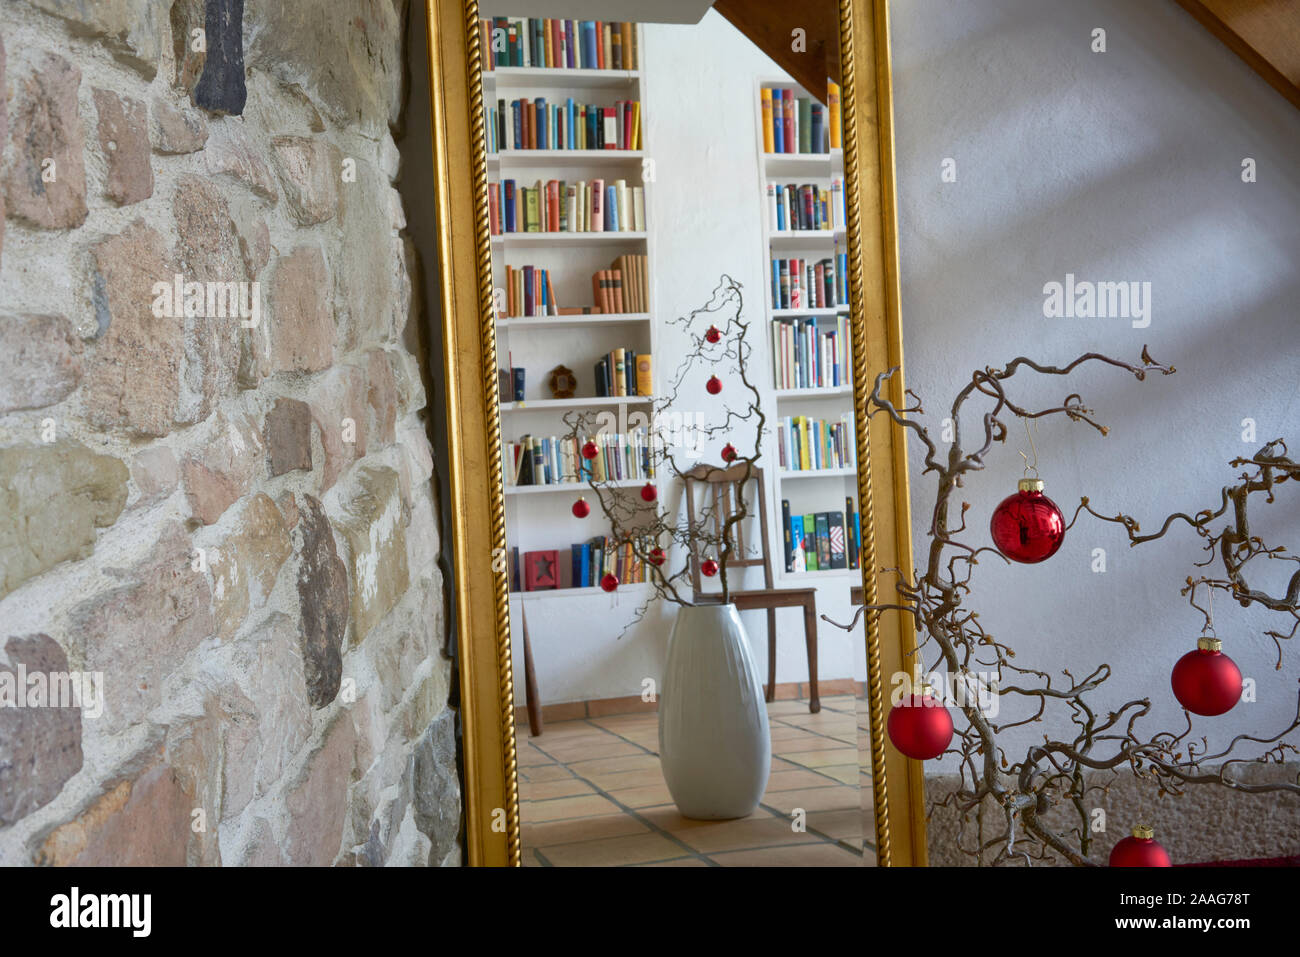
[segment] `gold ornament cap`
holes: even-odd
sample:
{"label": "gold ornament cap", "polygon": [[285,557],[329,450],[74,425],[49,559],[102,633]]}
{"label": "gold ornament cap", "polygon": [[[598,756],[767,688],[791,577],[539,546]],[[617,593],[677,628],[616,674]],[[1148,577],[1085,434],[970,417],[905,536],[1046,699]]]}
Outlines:
{"label": "gold ornament cap", "polygon": [[1154,830],[1150,825],[1144,824],[1137,824],[1132,829],[1132,836],[1137,839],[1144,840],[1152,840],[1154,837]]}
{"label": "gold ornament cap", "polygon": [[1043,492],[1045,485],[1044,481],[1038,478],[1021,478],[1018,483],[1018,489],[1022,492]]}
{"label": "gold ornament cap", "polygon": [[1197,646],[1199,650],[1209,652],[1220,652],[1222,645],[1221,640],[1215,637],[1205,636],[1198,637]]}

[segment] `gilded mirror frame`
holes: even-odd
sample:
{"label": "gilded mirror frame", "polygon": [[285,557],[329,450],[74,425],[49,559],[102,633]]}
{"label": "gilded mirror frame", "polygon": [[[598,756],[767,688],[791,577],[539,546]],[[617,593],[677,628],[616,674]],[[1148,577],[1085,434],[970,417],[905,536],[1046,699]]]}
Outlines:
{"label": "gilded mirror frame", "polygon": [[[488,179],[482,103],[477,0],[426,0],[440,288],[430,299],[443,340],[443,397],[447,421],[451,527],[462,713],[466,851],[471,866],[519,866],[521,850],[506,556],[506,534],[488,209]],[[859,502],[864,517],[863,590],[870,604],[892,577],[871,572],[912,565],[906,451],[903,437],[885,417],[865,414],[875,375],[902,362],[887,0],[838,0],[840,36],[854,402],[859,468]],[[923,865],[926,860],[922,766],[887,746],[882,719],[890,675],[905,670],[916,639],[909,619],[893,610],[872,618],[865,627],[877,860],[881,866]],[[901,372],[890,380],[891,399],[902,408],[904,381]]]}

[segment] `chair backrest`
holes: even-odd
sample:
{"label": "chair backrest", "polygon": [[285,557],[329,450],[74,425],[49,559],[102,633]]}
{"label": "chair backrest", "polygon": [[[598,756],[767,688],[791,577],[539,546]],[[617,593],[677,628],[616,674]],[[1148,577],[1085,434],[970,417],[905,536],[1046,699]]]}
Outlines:
{"label": "chair backrest", "polygon": [[[727,568],[761,566],[764,572],[765,587],[770,589],[774,586],[773,575],[769,561],[769,530],[762,470],[748,462],[729,466],[697,465],[684,475],[687,514],[690,530],[690,553],[693,589],[697,597],[702,593],[701,563],[703,556],[697,534],[696,500],[697,484],[705,490],[704,523],[711,525],[714,539],[720,541],[727,521],[736,514],[741,503],[746,505],[747,518],[734,524],[729,531],[732,553],[727,562]],[[761,534],[761,547],[752,555],[752,545],[747,545],[744,527],[748,518],[758,518]],[[755,487],[751,497],[746,496],[746,487],[752,482]],[[710,556],[720,562],[724,559],[720,553]]]}

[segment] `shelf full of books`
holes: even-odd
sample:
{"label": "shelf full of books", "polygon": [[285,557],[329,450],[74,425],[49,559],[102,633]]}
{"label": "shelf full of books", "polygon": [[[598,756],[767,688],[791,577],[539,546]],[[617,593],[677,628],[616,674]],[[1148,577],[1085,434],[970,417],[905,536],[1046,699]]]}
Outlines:
{"label": "shelf full of books", "polygon": [[[586,484],[590,477],[640,507],[639,488],[652,479],[648,429],[636,426],[655,399],[651,244],[655,225],[647,215],[650,186],[643,179],[645,89],[640,65],[641,31],[636,23],[488,16],[480,21],[480,42],[485,53],[484,116],[489,155],[489,206],[503,432],[508,542],[511,549],[511,590],[541,600],[560,595],[604,595],[598,584],[605,573],[618,575],[621,591],[646,579],[627,543],[614,543]],[[574,413],[589,415],[597,455],[587,460],[564,418]],[[586,519],[575,519],[571,507],[584,492],[593,507]]]}
{"label": "shelf full of books", "polygon": [[773,384],[778,414],[774,417],[770,453],[779,467],[772,470],[776,489],[771,501],[781,509],[774,517],[784,534],[786,576],[847,574],[856,567],[860,537],[856,506],[855,438],[853,426],[848,317],[848,273],[840,90],[833,83],[818,97],[788,79],[758,83],[755,100],[762,210],[769,288],[765,297]]}

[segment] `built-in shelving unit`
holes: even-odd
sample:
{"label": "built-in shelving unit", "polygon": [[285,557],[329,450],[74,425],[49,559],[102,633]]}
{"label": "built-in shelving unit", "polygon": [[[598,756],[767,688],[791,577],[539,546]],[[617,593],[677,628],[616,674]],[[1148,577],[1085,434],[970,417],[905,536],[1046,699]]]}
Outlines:
{"label": "built-in shelving unit", "polygon": [[[646,310],[634,313],[497,317],[497,354],[503,368],[509,363],[526,370],[525,399],[501,402],[503,444],[528,436],[561,437],[568,432],[564,414],[591,409],[620,422],[624,416],[649,413],[653,396],[596,397],[593,364],[612,348],[631,348],[655,357],[653,223],[647,220],[645,231],[503,232],[491,237],[494,287],[505,289],[505,266],[535,265],[550,271],[556,300],[565,305],[592,305],[591,275],[625,253],[646,255]],[[531,67],[500,67],[484,73],[484,99],[492,107],[523,99],[562,103],[568,98],[609,107],[618,99],[646,103],[643,70]],[[569,563],[568,545],[609,532],[596,508],[581,524],[569,513],[574,500],[590,490],[584,482],[515,486],[506,478],[507,543],[522,555],[527,551],[556,549],[562,566]],[[645,189],[648,212],[650,185],[642,180],[644,149],[506,149],[488,155],[488,175],[492,185],[510,179],[531,188],[537,181],[622,180]],[[581,598],[609,598],[600,587],[563,587],[555,589],[512,592],[512,597],[530,603]],[[575,397],[552,398],[547,385],[549,371],[560,364],[572,369],[578,381]],[[645,479],[624,479],[608,484],[635,496]],[[618,587],[619,599],[642,594],[647,585],[631,582]],[[643,137],[647,119],[642,112],[639,123]],[[641,48],[639,24],[636,45]]]}
{"label": "built-in shelving unit", "polygon": [[803,470],[781,467],[776,432],[785,416],[801,416],[838,421],[843,413],[852,413],[852,384],[847,378],[838,385],[803,388],[782,388],[775,371],[776,351],[772,336],[773,324],[780,320],[811,319],[821,329],[833,329],[848,313],[847,303],[828,307],[775,308],[772,295],[772,260],[789,258],[820,259],[847,251],[847,236],[843,221],[834,222],[832,228],[800,230],[776,228],[767,191],[769,184],[830,186],[834,180],[844,181],[843,149],[819,153],[770,152],[765,150],[761,93],[763,88],[791,89],[796,97],[809,97],[809,92],[785,76],[756,82],[753,99],[756,116],[757,146],[760,174],[766,286],[762,297],[766,310],[765,336],[777,415],[771,417],[773,432],[766,454],[773,488],[769,497],[770,527],[775,529],[773,565],[777,577],[787,580],[824,579],[857,576],[859,571],[851,568],[790,572],[785,571],[783,501],[789,501],[792,516],[845,510],[847,498],[857,507],[856,466]]}

